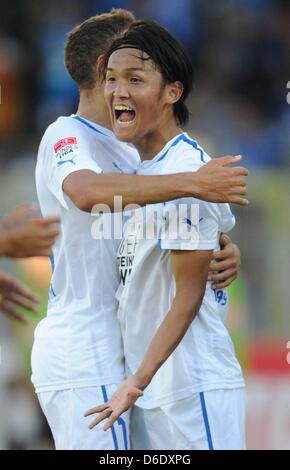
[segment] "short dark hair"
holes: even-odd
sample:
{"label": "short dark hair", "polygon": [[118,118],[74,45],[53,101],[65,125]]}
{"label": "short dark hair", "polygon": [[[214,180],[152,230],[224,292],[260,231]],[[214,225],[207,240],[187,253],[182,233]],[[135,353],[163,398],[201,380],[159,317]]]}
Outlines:
{"label": "short dark hair", "polygon": [[87,89],[92,89],[96,82],[96,66],[98,57],[104,53],[114,39],[126,30],[135,19],[134,15],[130,11],[123,9],[112,9],[110,12],[94,16],[88,19],[75,27],[72,31],[68,33],[67,40],[65,47],[65,65],[72,79],[77,83],[80,88]]}
{"label": "short dark hair", "polygon": [[[192,62],[185,48],[165,29],[153,21],[135,21],[120,37],[113,41],[106,52],[104,57],[103,72],[105,73],[111,54],[117,50],[129,47],[140,50],[148,55],[160,72],[165,83],[172,83],[179,80],[183,85],[184,89],[182,96],[178,102],[174,104],[174,114],[179,124],[183,125],[187,123],[189,118],[189,112],[185,104],[186,99],[192,90],[194,78],[194,71]],[[144,56],[141,60],[147,60]]]}

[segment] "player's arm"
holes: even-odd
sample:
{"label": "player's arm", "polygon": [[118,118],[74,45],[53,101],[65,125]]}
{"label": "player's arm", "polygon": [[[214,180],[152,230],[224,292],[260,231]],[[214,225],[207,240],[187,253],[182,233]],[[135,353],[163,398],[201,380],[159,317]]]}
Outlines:
{"label": "player's arm", "polygon": [[176,348],[184,336],[188,328],[199,311],[203,298],[205,290],[209,265],[212,253],[212,250],[194,251],[187,251],[173,250],[171,253],[173,274],[174,274],[176,285],[176,294],[171,308],[157,332],[140,367],[136,373],[139,387],[143,390],[151,381],[156,372]]}
{"label": "player's arm", "polygon": [[0,221],[0,256],[18,257],[45,256],[50,256],[52,253],[51,249],[56,237],[59,233],[57,226],[60,221],[58,217],[43,218],[34,210],[32,206],[26,205],[12,210],[9,214]]}
{"label": "player's arm", "polygon": [[212,250],[197,251],[181,251],[177,250],[172,252],[172,267],[176,285],[176,295],[171,308],[155,335],[150,345],[143,361],[136,373],[122,384],[116,392],[106,404],[99,406],[88,411],[84,416],[88,416],[97,412],[101,414],[91,423],[90,428],[92,428],[104,419],[109,418],[103,429],[108,430],[123,412],[130,408],[143,393],[143,391],[151,381],[157,371],[172,353],[181,341],[190,325],[199,311],[203,299],[208,273],[209,264],[212,254]]}
{"label": "player's arm", "polygon": [[196,172],[192,172],[158,176],[151,176],[120,174],[111,173],[107,174],[86,170],[74,171],[65,178],[62,185],[63,190],[80,210],[91,212],[95,204],[104,204],[114,211],[114,196],[122,196],[122,208],[130,204],[143,205],[186,197],[192,197],[211,202],[229,202],[244,205],[249,202],[245,199],[246,189],[246,184],[244,176],[248,175],[248,170],[242,167],[231,167],[229,166],[240,161],[241,157],[233,157],[229,156],[211,160]]}

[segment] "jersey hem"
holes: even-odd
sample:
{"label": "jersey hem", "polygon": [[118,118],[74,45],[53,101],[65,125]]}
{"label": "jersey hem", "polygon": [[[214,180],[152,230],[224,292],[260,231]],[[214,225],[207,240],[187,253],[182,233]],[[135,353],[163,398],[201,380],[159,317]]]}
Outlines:
{"label": "jersey hem", "polygon": [[[145,409],[151,409],[167,405],[178,400],[184,399],[189,397],[193,394],[203,392],[222,389],[232,389],[245,388],[245,382],[242,380],[230,383],[218,382],[209,384],[209,383],[200,384],[200,386],[188,387],[177,392],[176,393],[154,399],[151,398],[143,403],[138,400],[134,405]],[[144,395],[144,397],[146,393],[146,389]]]}
{"label": "jersey hem", "polygon": [[48,392],[64,390],[70,389],[83,388],[98,386],[116,384],[120,384],[125,380],[125,376],[121,377],[105,377],[95,380],[75,381],[57,382],[49,384],[40,385],[36,385],[32,382],[34,386],[36,393]]}

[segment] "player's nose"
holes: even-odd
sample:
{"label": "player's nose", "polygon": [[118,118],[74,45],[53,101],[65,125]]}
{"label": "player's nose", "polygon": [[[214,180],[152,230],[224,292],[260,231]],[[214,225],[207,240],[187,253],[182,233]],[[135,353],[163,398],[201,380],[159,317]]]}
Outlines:
{"label": "player's nose", "polygon": [[129,96],[129,92],[127,87],[125,83],[121,81],[117,81],[114,88],[113,95],[117,98],[128,98]]}

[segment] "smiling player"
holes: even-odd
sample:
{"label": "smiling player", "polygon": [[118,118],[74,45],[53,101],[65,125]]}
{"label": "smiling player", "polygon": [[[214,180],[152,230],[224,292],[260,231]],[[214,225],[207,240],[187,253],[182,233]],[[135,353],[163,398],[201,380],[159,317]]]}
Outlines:
{"label": "smiling player", "polygon": [[[91,428],[104,419],[109,418],[103,429],[109,429],[122,413],[136,402],[132,419],[131,435],[134,449],[245,449],[245,404],[243,376],[225,325],[227,302],[226,291],[215,291],[207,281],[207,273],[213,250],[218,250],[220,233],[230,230],[234,224],[234,218],[228,206],[204,202],[190,198],[136,210],[132,220],[128,222],[118,254],[121,278],[118,316],[122,331],[128,378],[108,402],[87,412],[86,416],[97,412],[101,414],[91,423]],[[182,46],[165,30],[156,24],[149,22],[135,22],[122,37],[114,42],[105,57],[106,74],[105,97],[109,107],[114,131],[119,140],[133,143],[139,152],[142,162],[136,172],[141,175],[161,175],[189,171],[197,171],[210,161],[209,155],[181,129],[188,119],[188,111],[184,102],[192,89],[193,71],[191,62]],[[144,237],[148,223],[155,227],[157,235],[154,240]],[[197,206],[199,214],[196,220],[191,219],[193,205]]]}

